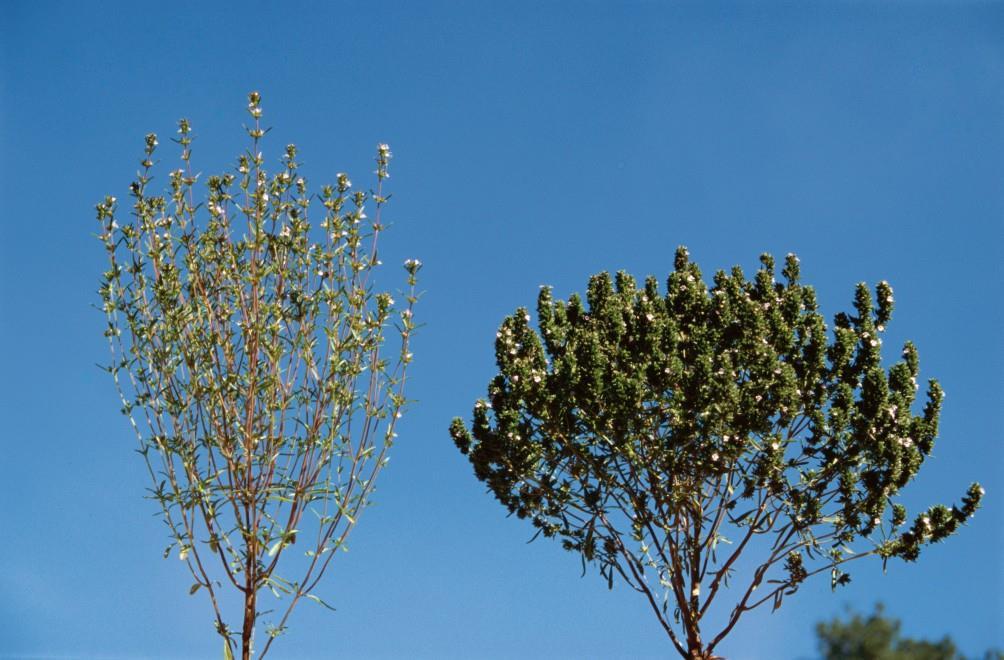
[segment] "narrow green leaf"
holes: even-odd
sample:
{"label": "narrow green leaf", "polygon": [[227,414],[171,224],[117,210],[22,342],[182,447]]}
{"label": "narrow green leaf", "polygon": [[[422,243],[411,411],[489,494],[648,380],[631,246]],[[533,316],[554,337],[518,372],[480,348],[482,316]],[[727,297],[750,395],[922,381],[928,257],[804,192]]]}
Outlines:
{"label": "narrow green leaf", "polygon": [[336,609],[326,603],[321,599],[315,595],[311,594],[305,594],[305,597],[318,603],[323,606],[332,611],[336,611]]}

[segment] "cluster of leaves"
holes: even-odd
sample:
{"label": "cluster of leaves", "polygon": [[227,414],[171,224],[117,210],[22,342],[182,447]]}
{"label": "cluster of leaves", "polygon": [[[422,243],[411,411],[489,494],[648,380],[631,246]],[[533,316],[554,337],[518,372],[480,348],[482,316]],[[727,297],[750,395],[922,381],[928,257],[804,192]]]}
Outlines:
{"label": "cluster of leaves", "polygon": [[[823,660],[965,660],[950,637],[946,636],[937,642],[903,637],[900,631],[902,623],[897,619],[886,616],[881,605],[877,605],[875,611],[866,617],[855,613],[846,621],[838,619],[817,624],[816,629],[818,644]],[[992,649],[982,654],[982,660],[1004,660],[1004,652]]]}
{"label": "cluster of leaves", "polygon": [[[977,509],[983,489],[973,483],[958,507],[935,506],[918,514],[907,527],[907,510],[892,498],[914,477],[935,442],[943,393],[936,381],[929,381],[923,411],[913,414],[919,368],[916,347],[907,342],[900,361],[886,371],[880,364],[881,338],[893,310],[892,288],[882,281],[872,296],[866,284],[857,285],[853,314],[837,314],[831,340],[813,289],[800,283],[798,258],[788,254],[779,283],[772,256],[762,255],[760,269],[750,281],[738,267],[717,273],[710,290],[684,247],[679,249],[664,294],[652,277],[640,289],[630,275],[601,273],[590,279],[585,302],[577,295],[556,302],[547,286],[540,291],[537,307],[539,333],[524,308],[504,320],[495,338],[498,373],[489,384],[487,400],[476,401],[470,429],[458,418],[451,424],[451,437],[493,494],[512,514],[530,518],[542,535],[561,538],[565,548],[596,564],[611,586],[617,575],[646,597],[678,651],[686,657],[707,657],[744,612],[768,601],[776,607],[809,576],[828,569],[834,586],[850,580],[840,565],[867,555],[915,560],[924,544],[948,537]],[[700,639],[700,623],[740,557],[757,544],[759,566],[740,593],[725,627],[709,644]],[[752,596],[765,579],[772,585],[765,595]]]}
{"label": "cluster of leaves", "polygon": [[[241,642],[246,658],[258,613],[255,594],[267,587],[290,602],[270,631],[262,656],[285,627],[288,615],[302,597],[320,601],[312,592],[365,505],[395,437],[395,425],[405,403],[403,389],[414,322],[415,285],[420,261],[406,261],[408,290],[403,307],[397,307],[390,293],[376,292],[370,277],[378,265],[377,248],[390,154],[387,144],[378,146],[375,192],[354,191],[345,173],[312,196],[298,166],[296,146],[287,145],[280,170],[269,174],[258,145],[264,134],[259,94],[249,95],[250,148],[239,157],[234,171],[205,179],[206,202],[195,204],[198,175],[191,170],[192,130],[188,120],[179,121],[180,168],[170,172],[167,195],[149,193],[158,138],[148,134],[140,171],[131,186],[130,219],[119,221],[117,199],[108,196],[96,209],[110,265],[99,286],[113,359],[106,368],[114,378],[154,484],[150,496],[159,503],[172,540],[165,557],[174,549],[196,580],[190,590],[206,589],[214,606],[216,630],[225,638],[228,655],[236,635],[224,621],[217,591],[227,582],[242,593],[245,605]],[[286,550],[294,545],[301,550],[289,566],[298,570],[299,579],[283,578],[275,570]],[[314,230],[308,216],[313,201],[320,201],[322,218]],[[385,332],[393,324],[399,341],[386,348]]]}

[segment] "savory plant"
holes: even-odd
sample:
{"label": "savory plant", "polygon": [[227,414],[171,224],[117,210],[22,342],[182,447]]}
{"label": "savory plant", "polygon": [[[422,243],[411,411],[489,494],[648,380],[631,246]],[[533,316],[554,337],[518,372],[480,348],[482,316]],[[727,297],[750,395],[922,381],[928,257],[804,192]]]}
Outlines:
{"label": "savory plant", "polygon": [[[231,172],[207,177],[202,188],[192,166],[192,127],[185,118],[179,122],[180,167],[169,173],[166,195],[151,193],[157,136],[150,133],[136,180],[130,184],[129,218],[123,221],[116,197],[106,197],[96,208],[109,264],[100,288],[112,357],[108,367],[137,437],[171,541],[163,556],[174,553],[192,574],[191,594],[203,589],[213,606],[215,630],[224,638],[225,657],[252,656],[255,626],[265,622],[266,637],[259,655],[264,656],[302,598],[323,603],[314,590],[364,509],[396,436],[395,427],[405,405],[403,390],[410,353],[418,260],[405,261],[408,289],[400,308],[389,293],[375,291],[372,277],[380,262],[377,249],[391,152],[386,144],[378,145],[375,191],[355,191],[346,173],[312,196],[298,166],[296,146],[288,145],[278,171],[268,172],[260,147],[264,134],[260,94],[249,94],[249,146]],[[226,622],[222,600],[227,590],[237,592],[242,608],[236,628]],[[258,594],[265,588],[284,600],[271,622],[260,621],[265,612]],[[309,215],[319,204],[321,217],[315,229]],[[385,335],[392,324],[397,340],[388,346]]]}
{"label": "savory plant", "polygon": [[[834,588],[850,581],[844,565],[868,556],[915,561],[924,546],[953,534],[977,509],[984,489],[974,483],[956,507],[934,506],[908,520],[906,507],[894,501],[932,451],[944,392],[935,380],[928,381],[924,410],[913,413],[919,375],[918,353],[912,342],[903,347],[902,360],[884,371],[880,356],[882,335],[893,311],[893,291],[887,282],[877,284],[874,299],[865,283],[857,285],[853,314],[836,314],[830,338],[813,289],[800,283],[799,259],[788,254],[781,283],[776,280],[774,258],[765,254],[752,281],[738,268],[716,274],[710,289],[682,246],[663,293],[651,276],[640,289],[629,274],[592,276],[584,303],[578,295],[556,302],[549,287],[542,287],[537,302],[538,332],[525,308],[502,321],[494,343],[499,373],[490,381],[487,399],[476,401],[469,429],[458,417],[450,427],[452,438],[496,498],[513,514],[530,519],[541,535],[560,538],[564,547],[596,566],[611,587],[618,578],[644,596],[675,649],[685,658],[710,658],[744,613],[768,602],[775,609],[810,576],[828,571]],[[704,622],[712,606],[721,607],[723,593],[733,602],[722,629],[708,631]]]}

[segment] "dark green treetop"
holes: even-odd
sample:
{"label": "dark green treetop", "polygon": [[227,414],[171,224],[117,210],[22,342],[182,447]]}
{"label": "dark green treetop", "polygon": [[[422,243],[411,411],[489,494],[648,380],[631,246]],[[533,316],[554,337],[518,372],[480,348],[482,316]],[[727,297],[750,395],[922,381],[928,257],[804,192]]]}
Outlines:
{"label": "dark green treetop", "polygon": [[[817,624],[816,629],[818,646],[823,660],[966,660],[950,637],[946,636],[937,641],[931,641],[906,637],[901,634],[901,623],[899,619],[887,616],[879,603],[873,613],[866,617],[854,612],[847,620],[835,619]],[[984,660],[1004,660],[1004,653],[995,649],[990,649],[980,656]]]}
{"label": "dark green treetop", "polygon": [[[922,412],[913,413],[919,374],[917,349],[907,342],[900,361],[885,371],[880,362],[881,337],[894,309],[890,284],[857,285],[853,313],[837,314],[831,335],[818,309],[814,289],[799,282],[799,259],[789,254],[778,282],[773,257],[765,254],[752,280],[738,268],[716,274],[711,289],[681,246],[664,294],[651,276],[640,288],[628,273],[592,276],[586,296],[554,301],[550,287],[540,290],[537,307],[539,333],[531,328],[529,311],[521,309],[503,321],[494,344],[499,373],[490,381],[487,400],[476,401],[470,428],[456,418],[449,429],[458,448],[469,457],[476,475],[511,513],[531,520],[541,535],[560,538],[565,548],[581,554],[583,564],[594,562],[611,586],[618,577],[646,597],[667,635],[683,657],[708,658],[744,612],[768,602],[776,609],[810,575],[829,570],[833,587],[850,581],[842,565],[865,556],[916,560],[923,546],[950,536],[979,506],[983,488],[974,483],[956,507],[936,505],[909,518],[906,509],[893,498],[915,476],[936,438],[943,393],[937,381],[929,380]],[[726,591],[736,597],[724,628],[704,638],[701,623],[715,599]],[[750,575],[734,575],[737,559],[744,554],[757,564]]]}

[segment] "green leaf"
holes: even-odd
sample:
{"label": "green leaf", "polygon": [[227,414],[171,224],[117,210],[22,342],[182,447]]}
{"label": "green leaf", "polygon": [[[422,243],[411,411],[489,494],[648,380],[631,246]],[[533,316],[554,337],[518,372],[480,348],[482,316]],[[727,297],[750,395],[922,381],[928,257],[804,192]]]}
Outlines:
{"label": "green leaf", "polygon": [[235,660],[229,644],[229,640],[224,639],[224,660]]}
{"label": "green leaf", "polygon": [[196,593],[202,585],[200,582],[196,582],[190,587],[189,591],[189,595],[192,595]]}
{"label": "green leaf", "polygon": [[326,603],[321,599],[315,595],[311,594],[305,594],[305,597],[318,603],[323,606],[332,611],[336,611],[336,609]]}

